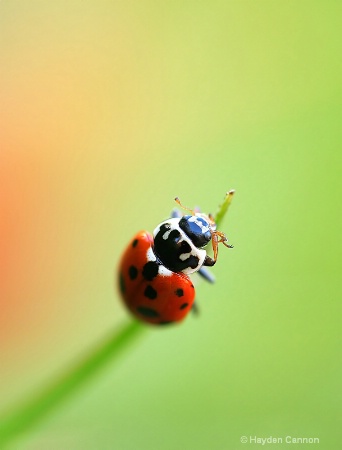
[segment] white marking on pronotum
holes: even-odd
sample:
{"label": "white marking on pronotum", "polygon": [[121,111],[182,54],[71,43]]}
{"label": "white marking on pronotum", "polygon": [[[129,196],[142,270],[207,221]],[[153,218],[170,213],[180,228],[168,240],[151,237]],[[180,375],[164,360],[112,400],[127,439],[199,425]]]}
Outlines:
{"label": "white marking on pronotum", "polygon": [[170,276],[172,275],[172,271],[168,270],[165,266],[161,265],[159,265],[158,274],[162,276]]}
{"label": "white marking on pronotum", "polygon": [[146,255],[147,259],[147,261],[156,261],[156,257],[152,249],[153,248],[149,248],[147,251]]}
{"label": "white marking on pronotum", "polygon": [[188,253],[184,253],[180,254],[179,259],[182,261],[184,261],[190,257],[191,253],[190,252]]}
{"label": "white marking on pronotum", "polygon": [[164,236],[162,236],[164,240],[167,240],[172,230],[171,229],[167,231],[162,235]]}

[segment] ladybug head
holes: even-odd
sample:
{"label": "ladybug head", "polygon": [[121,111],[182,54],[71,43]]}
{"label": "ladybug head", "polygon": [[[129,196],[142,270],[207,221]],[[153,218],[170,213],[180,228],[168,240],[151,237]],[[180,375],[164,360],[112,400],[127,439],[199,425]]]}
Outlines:
{"label": "ladybug head", "polygon": [[206,218],[198,214],[193,215],[187,215],[182,217],[179,222],[179,226],[193,243],[197,248],[202,248],[207,245],[210,241],[212,236],[212,226]]}

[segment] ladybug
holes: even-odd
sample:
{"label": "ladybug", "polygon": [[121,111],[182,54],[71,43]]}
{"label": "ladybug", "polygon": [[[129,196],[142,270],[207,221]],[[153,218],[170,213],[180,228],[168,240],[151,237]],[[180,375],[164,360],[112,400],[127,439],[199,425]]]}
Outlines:
{"label": "ladybug", "polygon": [[[204,267],[213,265],[217,262],[218,244],[223,243],[226,247],[233,248],[227,242],[226,234],[216,230],[216,226],[213,216],[201,213],[198,209],[192,210],[183,206],[178,198],[174,200],[184,209],[191,213],[183,216],[176,208],[172,213],[170,218],[160,223],[151,234],[147,231],[139,231],[130,242],[123,255],[119,267],[119,288],[124,302],[133,315],[142,321],[158,325],[168,324],[182,321],[194,306],[195,290],[189,275],[197,272],[209,282],[213,282],[214,278]],[[213,257],[209,256],[205,248],[211,240],[213,251]]]}

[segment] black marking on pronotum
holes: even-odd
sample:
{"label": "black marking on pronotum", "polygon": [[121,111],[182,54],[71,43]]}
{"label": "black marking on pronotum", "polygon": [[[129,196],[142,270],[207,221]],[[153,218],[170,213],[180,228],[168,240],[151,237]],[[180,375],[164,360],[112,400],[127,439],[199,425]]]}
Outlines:
{"label": "black marking on pronotum", "polygon": [[192,249],[190,244],[182,239],[182,235],[180,231],[176,229],[170,230],[170,224],[163,224],[155,236],[153,250],[158,259],[171,271],[178,272],[189,268],[196,269],[199,263],[199,258],[191,253]]}
{"label": "black marking on pronotum", "polygon": [[134,266],[130,266],[129,269],[129,276],[131,280],[137,279],[136,278],[138,274],[138,269]]}
{"label": "black marking on pronotum", "polygon": [[157,276],[159,267],[158,263],[154,261],[149,261],[144,265],[142,273],[143,276],[146,280],[151,281]]}
{"label": "black marking on pronotum", "polygon": [[138,242],[138,239],[134,239],[133,244],[132,242],[132,246],[133,248],[137,246]]}
{"label": "black marking on pronotum", "polygon": [[145,317],[151,318],[155,318],[159,317],[159,313],[155,310],[151,308],[145,307],[138,307],[136,311]]}
{"label": "black marking on pronotum", "polygon": [[183,303],[180,307],[181,310],[186,308],[189,304],[187,303]]}
{"label": "black marking on pronotum", "polygon": [[182,297],[184,294],[184,293],[183,289],[180,288],[176,290],[175,293],[178,297]]}
{"label": "black marking on pronotum", "polygon": [[125,294],[126,290],[126,288],[123,275],[120,272],[119,280],[119,284],[120,290],[122,294]]}
{"label": "black marking on pronotum", "polygon": [[191,252],[191,247],[189,243],[185,241],[182,241],[181,243],[181,247],[182,253],[187,253]]}
{"label": "black marking on pronotum", "polygon": [[192,255],[184,262],[186,262],[188,267],[192,267],[190,268],[194,269],[198,266],[199,262],[199,258],[196,256]]}
{"label": "black marking on pronotum", "polygon": [[145,290],[144,292],[144,296],[152,300],[154,300],[157,296],[157,291],[150,285],[148,285]]}

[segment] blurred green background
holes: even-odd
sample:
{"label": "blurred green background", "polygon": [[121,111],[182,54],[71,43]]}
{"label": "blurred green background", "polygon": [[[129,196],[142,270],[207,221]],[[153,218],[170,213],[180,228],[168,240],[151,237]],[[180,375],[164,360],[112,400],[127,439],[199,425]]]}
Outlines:
{"label": "blurred green background", "polygon": [[[240,436],[319,437],[321,450],[340,448],[341,340],[341,141],[341,6],[339,1],[133,1],[49,1],[0,2],[1,126],[0,146],[1,350],[1,405],[4,410],[44,385],[111,330],[129,319],[112,284],[120,253],[138,229],[151,230],[170,213],[177,194],[187,206],[200,205],[204,211],[215,212],[227,189],[236,188],[236,195],[223,227],[235,249],[220,248],[215,285],[200,284],[197,290],[201,316],[188,318],[181,326],[149,330],[133,347],[45,420],[14,443],[13,449],[36,450],[239,449],[257,446],[240,443]],[[273,444],[272,448],[284,448],[287,444]]]}

